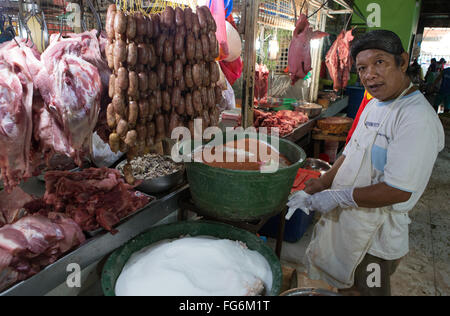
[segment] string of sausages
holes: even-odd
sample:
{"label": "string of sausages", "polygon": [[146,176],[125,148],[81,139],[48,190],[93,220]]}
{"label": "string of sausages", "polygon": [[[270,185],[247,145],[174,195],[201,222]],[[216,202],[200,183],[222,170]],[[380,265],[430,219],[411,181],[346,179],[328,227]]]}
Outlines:
{"label": "string of sausages", "polygon": [[[126,152],[129,162],[135,157],[144,155],[157,143],[166,137],[170,138],[173,129],[179,126],[189,127],[192,137],[194,130],[194,119],[198,118],[202,119],[203,129],[209,126],[217,126],[220,112],[216,106],[222,99],[221,89],[216,85],[221,74],[216,59],[219,55],[219,45],[215,34],[217,26],[208,6],[197,7],[195,14],[190,7],[184,9],[167,6],[163,12],[156,14],[147,14],[142,9],[126,11],[126,5],[122,4],[108,6],[105,28],[108,40],[106,50],[108,65],[113,70],[109,83],[109,96],[112,100],[107,109],[107,121],[110,129],[109,142],[112,151]],[[133,183],[131,177],[128,182]]]}

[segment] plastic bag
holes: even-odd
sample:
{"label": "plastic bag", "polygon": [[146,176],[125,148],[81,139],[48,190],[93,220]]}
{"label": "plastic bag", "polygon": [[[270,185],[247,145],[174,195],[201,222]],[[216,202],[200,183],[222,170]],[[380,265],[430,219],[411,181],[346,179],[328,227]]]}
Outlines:
{"label": "plastic bag", "polygon": [[229,53],[229,48],[227,42],[227,37],[225,19],[225,13],[224,0],[212,0],[210,3],[210,9],[211,13],[215,20],[217,27],[216,36],[219,43],[219,55],[218,60],[222,60],[228,57]]}
{"label": "plastic bag", "polygon": [[225,13],[225,17],[227,18],[231,15],[233,8],[233,0],[224,0]]}
{"label": "plastic bag", "polygon": [[119,160],[123,154],[122,152],[115,153],[110,150],[109,144],[105,143],[98,135],[95,131],[92,137],[92,160],[97,167],[109,167]]}
{"label": "plastic bag", "polygon": [[227,21],[225,21],[227,34],[227,42],[229,51],[229,55],[222,61],[231,62],[232,62],[241,56],[242,49],[242,45],[240,36],[237,30],[232,24]]}
{"label": "plastic bag", "polygon": [[234,91],[232,87],[228,81],[226,81],[227,87],[227,89],[222,91],[222,94],[224,102],[224,103],[220,105],[222,106],[221,111],[226,110],[230,110],[236,108],[235,100],[235,96]]}
{"label": "plastic bag", "polygon": [[243,64],[241,59],[240,57],[235,60],[236,61],[230,62],[220,61],[219,64],[224,75],[231,85],[233,85],[237,79],[241,77],[243,69]]}

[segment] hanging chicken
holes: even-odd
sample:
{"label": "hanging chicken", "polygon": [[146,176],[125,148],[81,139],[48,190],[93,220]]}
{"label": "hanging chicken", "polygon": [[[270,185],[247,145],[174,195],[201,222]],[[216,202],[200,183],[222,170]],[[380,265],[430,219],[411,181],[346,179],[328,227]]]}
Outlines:
{"label": "hanging chicken", "polygon": [[299,79],[303,79],[312,69],[311,62],[310,41],[313,39],[319,39],[329,35],[328,33],[317,31],[313,31],[307,19],[307,15],[301,14],[297,22],[289,48],[288,57],[288,69],[291,80],[291,84],[294,85]]}

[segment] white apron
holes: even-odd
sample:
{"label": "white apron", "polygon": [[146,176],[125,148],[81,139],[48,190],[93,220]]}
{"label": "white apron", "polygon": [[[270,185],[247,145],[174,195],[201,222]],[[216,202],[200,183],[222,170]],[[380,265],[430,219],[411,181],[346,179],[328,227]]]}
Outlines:
{"label": "white apron", "polygon": [[[371,245],[375,235],[387,218],[392,208],[389,206],[380,208],[356,208],[344,209],[338,208],[322,216],[319,222],[315,225],[312,239],[306,251],[307,263],[309,270],[309,276],[313,279],[323,279],[336,288],[350,288],[354,282],[354,275],[356,268],[363,259]],[[371,185],[372,164],[371,159],[371,150],[378,132],[398,100],[406,94],[412,86],[412,82],[409,87],[392,103],[377,130],[370,130],[365,123],[368,115],[375,105],[369,104],[360,119],[362,123],[357,131],[353,134],[345,160],[339,169],[334,179],[331,189],[345,189],[355,187],[363,187]]]}

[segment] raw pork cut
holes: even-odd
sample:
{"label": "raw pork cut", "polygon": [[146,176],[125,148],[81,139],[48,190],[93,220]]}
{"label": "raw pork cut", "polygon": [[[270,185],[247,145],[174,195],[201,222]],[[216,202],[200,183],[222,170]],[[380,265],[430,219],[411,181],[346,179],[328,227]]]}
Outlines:
{"label": "raw pork cut", "polygon": [[32,78],[33,74],[39,69],[39,61],[36,57],[36,53],[26,46],[22,39],[15,39],[21,44],[20,48],[14,40],[0,45],[0,155],[0,169],[6,191],[10,191],[12,187],[18,185],[22,179],[26,179],[32,175],[32,169],[30,159],[30,155],[32,135],[32,106],[33,92],[34,88]]}
{"label": "raw pork cut", "polygon": [[289,48],[288,57],[288,67],[292,86],[300,79],[304,78],[312,68],[311,67],[311,60],[310,41],[313,39],[318,39],[329,35],[328,33],[317,31],[313,31],[307,19],[307,15],[301,14],[297,22]]}
{"label": "raw pork cut", "polygon": [[352,34],[352,30],[347,31],[343,30],[338,36],[336,40],[331,47],[326,56],[326,65],[334,84],[333,87],[336,92],[346,87],[350,76],[350,70],[352,66],[352,61],[350,49],[350,44],[354,37]]}
{"label": "raw pork cut", "polygon": [[34,199],[32,196],[26,193],[19,187],[14,187],[10,193],[4,190],[0,192],[0,227],[6,224],[10,224],[18,220],[24,214],[23,207],[26,203],[30,202]]}
{"label": "raw pork cut", "polygon": [[29,48],[23,39],[17,38],[0,46],[0,171],[6,190],[9,191],[23,180],[38,174],[43,167],[42,162],[49,162],[55,152],[72,158],[78,165],[82,165],[82,158],[91,152],[92,135],[98,119],[101,99],[107,104],[108,98],[102,98],[101,92],[106,95],[110,73],[104,55],[105,38],[97,38],[92,31],[80,34],[69,34],[70,38],[62,39],[59,34],[52,36],[50,45],[40,57],[36,49]]}
{"label": "raw pork cut", "polygon": [[255,71],[255,82],[254,97],[258,100],[263,99],[267,97],[268,87],[268,81],[269,71],[266,65],[262,64],[256,64]]}
{"label": "raw pork cut", "polygon": [[82,57],[86,54],[86,46],[79,37],[75,38],[60,39],[54,36],[49,46],[41,55],[41,60],[44,66],[39,73],[34,83],[38,87],[45,104],[38,116],[40,121],[36,123],[38,134],[34,136],[40,141],[40,151],[46,153],[48,158],[55,152],[65,154],[73,158],[76,163],[81,165],[83,157],[91,152],[91,144],[92,134],[98,118],[102,85],[99,73],[96,67]]}
{"label": "raw pork cut", "polygon": [[81,58],[90,63],[97,68],[98,71],[101,78],[102,87],[102,91],[107,92],[109,84],[109,79],[111,72],[106,61],[105,48],[107,40],[104,36],[96,37],[97,30],[93,30],[84,32],[85,33],[71,33],[67,34],[68,37],[74,39],[79,40],[82,46],[81,53]]}
{"label": "raw pork cut", "polygon": [[79,245],[85,241],[85,237],[80,228],[74,221],[61,214],[50,213],[48,218],[38,214],[25,216],[14,223],[10,225],[6,225],[0,228],[0,291],[18,281],[23,280],[37,273],[44,267],[54,262],[65,253],[69,250]]}

